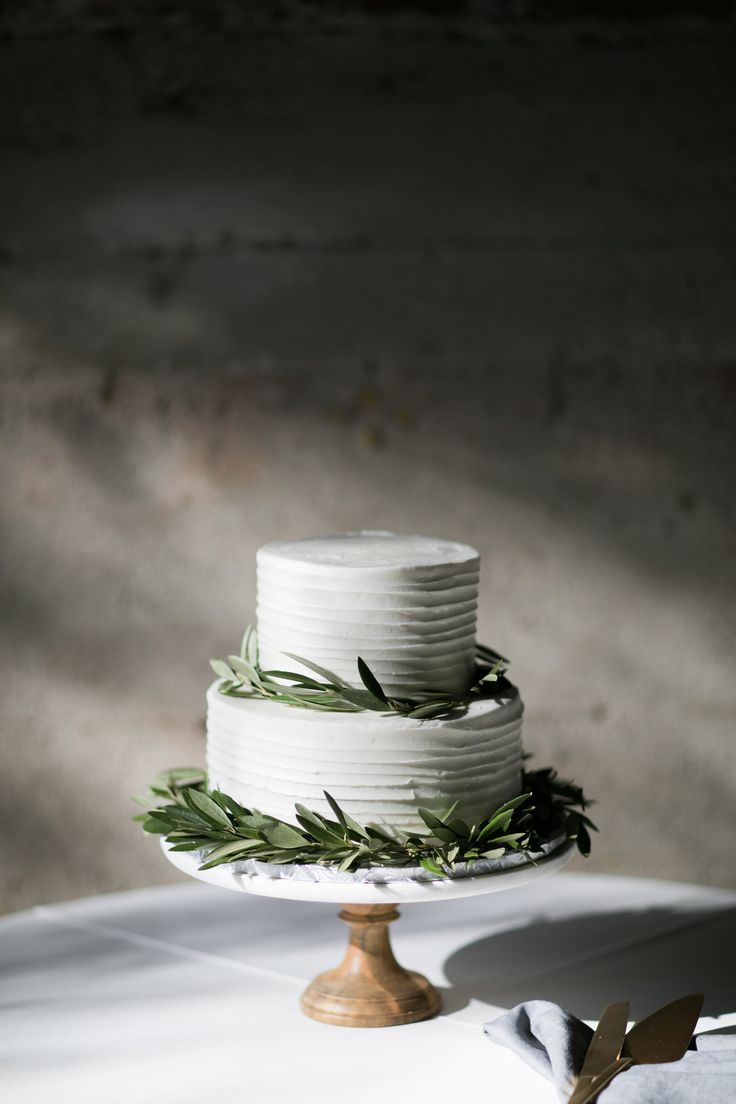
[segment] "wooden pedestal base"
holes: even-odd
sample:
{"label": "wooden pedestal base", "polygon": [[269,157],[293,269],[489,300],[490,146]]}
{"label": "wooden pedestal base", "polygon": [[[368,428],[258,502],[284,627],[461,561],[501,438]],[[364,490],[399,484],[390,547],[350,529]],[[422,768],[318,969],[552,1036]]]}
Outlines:
{"label": "wooden pedestal base", "polygon": [[338,915],[350,925],[349,945],[342,964],[314,979],[302,996],[301,1007],[305,1014],[321,1022],[350,1027],[383,1027],[424,1020],[436,1014],[441,1006],[441,996],[422,975],[404,970],[395,960],[389,941],[388,924],[400,916],[394,905],[347,905]]}

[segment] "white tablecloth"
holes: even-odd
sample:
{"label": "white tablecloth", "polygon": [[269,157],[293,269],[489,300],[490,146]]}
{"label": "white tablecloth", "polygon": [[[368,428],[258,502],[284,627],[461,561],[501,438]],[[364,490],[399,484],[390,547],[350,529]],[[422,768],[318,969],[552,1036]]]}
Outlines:
{"label": "white tablecloth", "polygon": [[416,1099],[423,1104],[490,1101],[553,1102],[554,1091],[515,1058],[483,1037],[481,1025],[521,999],[544,998],[559,1002],[584,1019],[595,1020],[605,1001],[629,998],[634,1019],[678,995],[701,989],[707,994],[701,1031],[736,1025],[736,893],[678,884],[582,874],[560,874],[510,892],[458,901],[406,906],[391,930],[395,952],[402,964],[423,972],[443,990],[444,1010],[436,1020],[388,1029],[358,1030],[321,1025],[302,1016],[297,1005],[301,990],[315,974],[339,962],[348,928],[336,918],[336,907],[247,897],[194,883],[117,894],[38,909],[0,919],[0,1099],[38,1104],[200,1104],[204,1101],[257,1104],[372,1104]]}

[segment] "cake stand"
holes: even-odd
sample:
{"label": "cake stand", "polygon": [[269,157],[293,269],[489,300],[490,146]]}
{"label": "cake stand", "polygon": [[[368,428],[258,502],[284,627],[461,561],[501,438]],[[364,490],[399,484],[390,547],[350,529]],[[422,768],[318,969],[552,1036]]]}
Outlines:
{"label": "cake stand", "polygon": [[311,881],[240,873],[229,863],[205,871],[198,869],[199,861],[191,852],[172,852],[162,840],[162,848],[168,860],[181,871],[208,884],[254,895],[343,905],[339,915],[350,927],[348,949],[340,966],[315,977],[301,997],[301,1007],[305,1014],[324,1023],[354,1027],[381,1027],[420,1021],[435,1015],[441,1007],[441,996],[426,978],[399,965],[390,947],[388,925],[400,915],[395,905],[448,900],[511,889],[557,871],[571,859],[575,845],[568,843],[538,861],[482,875],[432,881],[403,880],[383,883],[352,881]]}

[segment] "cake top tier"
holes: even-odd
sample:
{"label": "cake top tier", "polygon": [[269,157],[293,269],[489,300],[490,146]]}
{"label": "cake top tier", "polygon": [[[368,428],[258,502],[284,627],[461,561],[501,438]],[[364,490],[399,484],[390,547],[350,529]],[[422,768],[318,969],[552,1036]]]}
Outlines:
{"label": "cake top tier", "polygon": [[359,655],[366,661],[389,694],[398,695],[424,690],[453,691],[466,687],[474,664],[479,560],[477,552],[467,545],[431,538],[368,531],[288,542],[275,542],[260,549],[257,556],[258,596],[257,618],[261,664],[264,668],[285,669],[284,656],[298,655],[333,672],[352,685],[360,685],[357,664]]}
{"label": "cake top tier", "polygon": [[400,575],[435,568],[438,574],[456,573],[461,569],[470,573],[478,571],[479,559],[477,551],[468,545],[445,540],[414,535],[400,535],[382,531],[361,531],[331,536],[273,542],[262,547],[258,553],[259,567],[273,560],[289,562],[281,567],[307,574],[332,572],[335,568],[358,571],[394,572]]}

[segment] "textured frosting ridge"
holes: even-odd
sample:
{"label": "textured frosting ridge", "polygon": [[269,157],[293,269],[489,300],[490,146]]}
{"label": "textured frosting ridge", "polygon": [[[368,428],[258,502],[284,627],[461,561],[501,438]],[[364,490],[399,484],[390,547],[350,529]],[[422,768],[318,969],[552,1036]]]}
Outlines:
{"label": "textured frosting ridge", "polygon": [[474,702],[463,716],[439,720],[415,720],[392,714],[314,712],[264,700],[230,698],[219,693],[215,682],[208,691],[207,769],[211,787],[223,790],[245,805],[292,822],[297,801],[325,815],[332,815],[323,793],[325,789],[359,822],[424,834],[426,827],[416,811],[421,806],[440,814],[458,800],[457,815],[475,823],[519,792],[522,766],[521,745],[522,702],[518,696],[502,702],[485,699]]}
{"label": "textured frosting ridge", "polygon": [[300,655],[330,670],[352,685],[360,686],[356,660],[362,655],[389,695],[409,695],[425,690],[458,692],[467,686],[474,662],[479,565],[478,553],[468,545],[431,538],[367,531],[330,537],[267,544],[257,554],[257,619],[261,666],[265,669],[299,669],[294,660],[285,658],[288,653]]}

